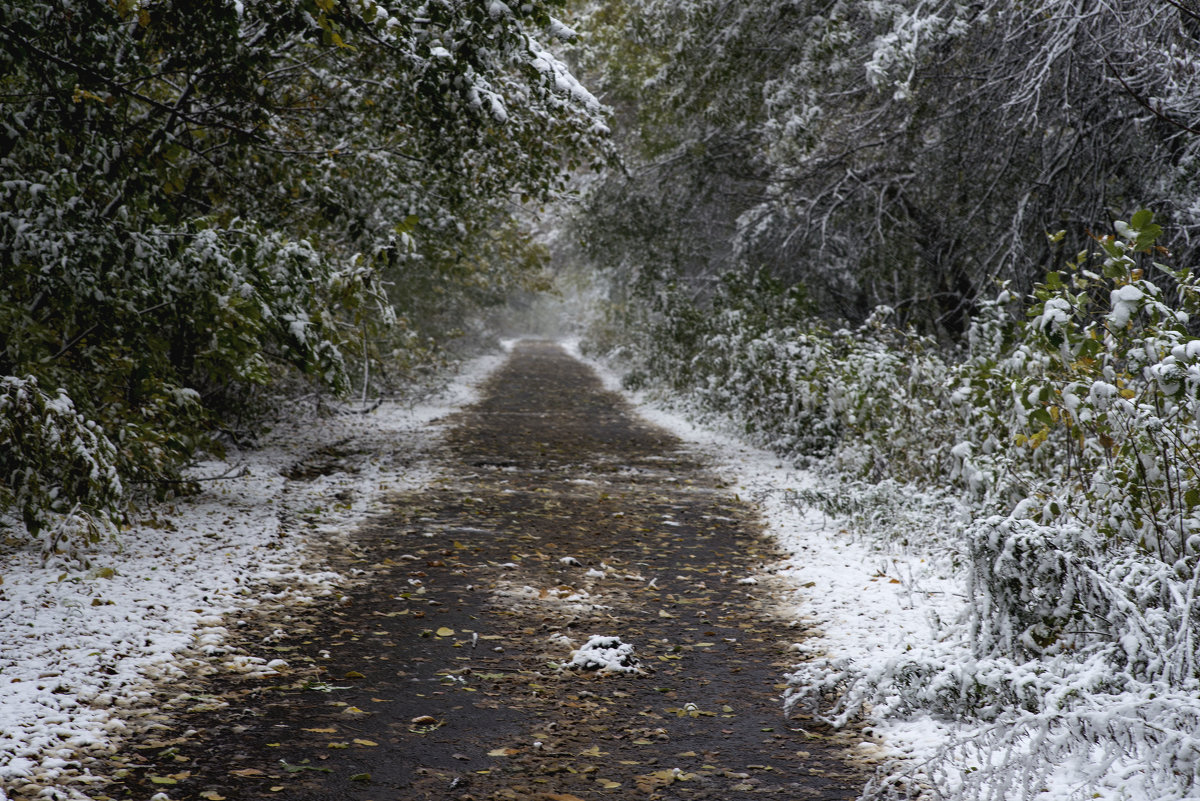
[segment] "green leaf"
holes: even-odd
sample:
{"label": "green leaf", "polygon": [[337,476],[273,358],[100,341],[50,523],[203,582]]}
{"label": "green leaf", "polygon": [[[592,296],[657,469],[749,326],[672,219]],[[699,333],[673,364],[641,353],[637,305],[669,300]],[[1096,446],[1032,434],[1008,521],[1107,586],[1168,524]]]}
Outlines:
{"label": "green leaf", "polygon": [[1135,213],[1130,220],[1130,226],[1137,230],[1142,230],[1153,221],[1153,212],[1147,209],[1142,209]]}
{"label": "green leaf", "polygon": [[1150,249],[1162,233],[1162,227],[1155,224],[1151,224],[1141,229],[1134,244],[1134,248],[1139,251],[1145,251]]}
{"label": "green leaf", "polygon": [[1028,418],[1031,424],[1035,424],[1041,427],[1048,428],[1053,425],[1053,421],[1048,411],[1044,408],[1039,408],[1030,413]]}

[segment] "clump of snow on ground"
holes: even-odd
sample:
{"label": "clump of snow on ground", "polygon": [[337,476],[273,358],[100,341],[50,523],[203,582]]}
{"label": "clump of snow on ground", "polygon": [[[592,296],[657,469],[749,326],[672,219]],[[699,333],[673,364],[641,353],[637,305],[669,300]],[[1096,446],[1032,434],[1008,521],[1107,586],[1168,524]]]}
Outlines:
{"label": "clump of snow on ground", "polygon": [[626,643],[614,636],[592,635],[586,643],[573,654],[569,666],[589,670],[596,670],[603,673],[612,672],[638,672],[638,662],[634,654],[633,644]]}
{"label": "clump of snow on ground", "polygon": [[[32,795],[52,787],[65,797],[84,798],[87,784],[102,780],[89,774],[86,758],[117,752],[155,686],[182,675],[194,657],[220,657],[235,614],[267,601],[301,605],[344,584],[346,578],[306,563],[312,545],[344,533],[378,507],[387,493],[423,484],[433,473],[421,460],[438,436],[428,423],[473,399],[473,386],[500,363],[500,355],[473,361],[437,398],[414,405],[385,402],[373,411],[303,421],[269,436],[263,449],[230,453],[226,461],[197,465],[193,477],[201,479],[200,494],[149,508],[118,539],[91,548],[88,565],[44,562],[34,550],[14,541],[0,547],[0,801],[10,792]],[[286,476],[324,447],[351,455],[317,474],[290,481]],[[223,668],[241,672],[269,672],[275,667],[260,660],[229,656]]]}

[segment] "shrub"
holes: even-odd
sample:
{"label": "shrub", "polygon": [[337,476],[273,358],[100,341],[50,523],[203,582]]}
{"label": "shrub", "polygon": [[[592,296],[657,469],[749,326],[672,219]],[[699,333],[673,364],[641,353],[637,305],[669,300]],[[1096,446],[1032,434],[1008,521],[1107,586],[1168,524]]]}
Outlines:
{"label": "shrub", "polygon": [[0,450],[0,507],[16,510],[27,532],[40,540],[44,552],[51,553],[62,547],[74,547],[82,541],[94,542],[111,529],[110,518],[118,512],[122,493],[116,448],[95,423],[81,416],[63,390],[52,396],[43,392],[35,378],[0,377],[0,442],[6,443]]}

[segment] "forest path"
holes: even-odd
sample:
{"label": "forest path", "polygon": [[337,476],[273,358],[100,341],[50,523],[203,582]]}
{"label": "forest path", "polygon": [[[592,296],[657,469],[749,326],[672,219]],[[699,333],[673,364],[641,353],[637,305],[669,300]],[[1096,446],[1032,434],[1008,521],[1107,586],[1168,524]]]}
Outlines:
{"label": "forest path", "polygon": [[[605,391],[593,372],[551,343],[525,342],[484,386],[483,399],[452,417],[443,452],[442,476],[428,487],[393,497],[390,510],[359,530],[349,551],[330,557],[372,573],[350,602],[312,610],[300,628],[291,620],[287,643],[261,655],[286,657],[292,668],[285,678],[211,681],[204,690],[216,703],[179,714],[124,762],[123,797],[143,798],[162,790],[172,799],[261,799],[400,801],[411,799],[582,801],[609,799],[854,799],[863,783],[861,772],[844,762],[845,742],[821,733],[808,719],[783,717],[780,696],[796,633],[771,616],[771,587],[748,579],[777,556],[752,513],[673,436],[638,419],[619,395]],[[637,672],[605,672],[565,665],[591,635],[613,635],[634,648]]]}

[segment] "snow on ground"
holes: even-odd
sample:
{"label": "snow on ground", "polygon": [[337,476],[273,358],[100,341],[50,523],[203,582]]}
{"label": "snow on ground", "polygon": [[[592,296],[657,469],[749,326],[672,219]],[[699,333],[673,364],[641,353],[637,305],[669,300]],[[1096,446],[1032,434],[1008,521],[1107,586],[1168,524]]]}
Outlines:
{"label": "snow on ground", "polygon": [[[767,528],[787,555],[782,564],[764,565],[758,578],[784,584],[778,612],[784,620],[801,623],[814,636],[794,646],[798,659],[847,660],[865,674],[912,650],[935,650],[949,658],[971,659],[969,649],[955,650],[950,638],[967,605],[964,580],[956,577],[941,543],[930,548],[928,554],[850,532],[848,525],[796,500],[796,494],[822,486],[820,478],[807,471],[796,469],[768,451],[750,446],[735,434],[695,422],[683,412],[649,393],[631,393],[621,388],[620,379],[606,364],[582,356],[575,341],[566,341],[567,350],[596,369],[606,387],[629,398],[643,417],[675,434],[704,457],[740,497],[756,502]],[[964,778],[977,767],[943,758],[955,745],[975,741],[988,727],[984,724],[945,720],[926,713],[902,717],[868,719],[866,732],[878,741],[859,745],[859,754],[871,764],[899,758],[911,765],[938,763],[938,798],[1003,798],[1003,791],[983,785],[962,794]],[[1190,797],[1157,793],[1141,780],[1146,768],[1118,755],[1096,753],[1096,759],[1112,759],[1102,778],[1095,777],[1095,766],[1082,762],[1052,765],[1048,775],[1040,775],[1041,797],[1060,799],[1090,798],[1102,801],[1188,801]],[[945,505],[931,496],[902,497],[900,513],[912,516],[901,525],[917,534],[924,531],[935,537],[940,521],[929,518]],[[984,761],[1011,756],[1002,750],[972,757]]]}
{"label": "snow on ground", "polygon": [[[309,546],[348,530],[375,509],[388,492],[419,486],[433,476],[423,457],[438,440],[430,422],[473,399],[473,387],[500,364],[501,355],[472,361],[437,400],[410,407],[388,403],[369,413],[302,421],[292,430],[273,433],[263,449],[231,454],[226,462],[201,465],[196,474],[237,476],[204,483],[201,494],[152,509],[117,542],[95,547],[89,568],[47,565],[29,551],[4,547],[0,578],[0,795],[32,785],[59,788],[65,797],[78,798],[89,777],[77,755],[116,751],[154,685],[180,673],[193,652],[219,654],[229,620],[267,599],[301,603],[345,585],[345,577],[308,566]],[[733,436],[700,426],[637,395],[638,412],[705,454],[738,495],[755,501],[788,559],[744,580],[784,580],[779,612],[817,634],[798,646],[798,655],[852,660],[865,670],[937,636],[936,619],[953,620],[962,609],[963,588],[918,554],[885,548],[849,534],[839,522],[794,502],[794,493],[817,486],[816,478]],[[965,730],[926,716],[870,723],[888,753],[921,762]],[[365,444],[353,469],[290,482],[284,475],[324,446],[352,452],[357,441]],[[267,671],[271,666],[230,656],[228,670]],[[1064,772],[1048,797],[1067,797],[1072,791],[1070,774]],[[620,391],[616,375],[586,358],[610,389]],[[1100,798],[1135,798],[1114,787]],[[377,448],[381,441],[394,443],[394,458]],[[875,746],[863,745],[863,757],[875,756]]]}
{"label": "snow on ground", "polygon": [[[9,544],[0,552],[0,801],[6,801],[8,792],[56,788],[62,797],[79,797],[91,778],[78,757],[116,752],[136,717],[148,714],[142,706],[153,686],[181,675],[191,653],[220,654],[231,619],[266,600],[300,604],[336,589],[346,578],[310,565],[311,546],[346,531],[379,506],[386,493],[422,485],[433,475],[424,458],[438,437],[430,422],[471,401],[475,384],[497,367],[503,357],[494,355],[472,361],[436,398],[414,405],[386,402],[373,411],[302,420],[288,431],[279,425],[260,450],[230,453],[225,461],[199,465],[193,475],[207,479],[200,494],[147,509],[117,540],[92,548],[89,566],[46,563],[34,551]],[[348,471],[336,462],[299,481],[285,477],[323,447],[357,460]],[[270,664],[232,656],[224,667],[239,672],[270,671]]]}
{"label": "snow on ground", "polygon": [[[645,394],[622,391],[619,377],[604,365],[581,355],[576,342],[564,342],[568,350],[595,368],[608,388],[630,397],[643,417],[675,434],[710,460],[714,470],[730,484],[731,491],[756,503],[767,527],[787,556],[783,563],[763,566],[763,572],[783,581],[787,597],[780,598],[779,615],[802,624],[814,636],[795,646],[798,661],[806,657],[850,660],[864,668],[880,664],[914,644],[929,642],[936,634],[935,620],[956,619],[965,600],[960,580],[946,576],[919,554],[884,548],[852,536],[839,521],[794,501],[796,493],[817,487],[817,479],[808,471],[798,470],[771,453],[749,445],[733,435],[698,424]],[[870,731],[886,744],[882,749],[876,743],[863,743],[860,749],[865,759],[898,754],[917,760],[931,756],[954,731],[928,717],[907,720],[874,721]]]}

